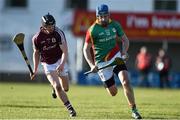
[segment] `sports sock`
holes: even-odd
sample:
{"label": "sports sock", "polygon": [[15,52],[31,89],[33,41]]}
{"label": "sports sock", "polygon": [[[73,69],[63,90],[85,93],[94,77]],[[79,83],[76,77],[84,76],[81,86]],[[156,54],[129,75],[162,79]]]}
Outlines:
{"label": "sports sock", "polygon": [[134,104],[131,109],[133,113],[134,112],[137,112],[136,104]]}
{"label": "sports sock", "polygon": [[65,103],[64,104],[68,110],[72,110],[73,108],[70,102],[68,101]]}

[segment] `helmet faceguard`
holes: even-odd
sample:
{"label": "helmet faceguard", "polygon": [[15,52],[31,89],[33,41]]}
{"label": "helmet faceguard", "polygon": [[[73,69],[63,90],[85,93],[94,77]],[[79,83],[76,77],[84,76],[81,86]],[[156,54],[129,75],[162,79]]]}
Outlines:
{"label": "helmet faceguard", "polygon": [[107,5],[103,4],[99,6],[96,8],[96,16],[98,20],[98,21],[101,25],[106,26],[109,22],[109,10]]}
{"label": "helmet faceguard", "polygon": [[41,23],[42,21],[42,26],[45,27],[49,25],[51,25],[55,26],[56,22],[53,16],[48,13],[47,15],[42,16]]}

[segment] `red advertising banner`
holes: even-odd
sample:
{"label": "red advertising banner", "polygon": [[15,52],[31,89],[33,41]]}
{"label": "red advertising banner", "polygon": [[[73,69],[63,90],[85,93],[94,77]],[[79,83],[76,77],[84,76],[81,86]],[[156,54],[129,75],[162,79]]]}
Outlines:
{"label": "red advertising banner", "polygon": [[[180,14],[160,13],[128,13],[116,12],[112,12],[110,15],[112,19],[113,19],[121,23],[122,27],[130,40],[176,40],[180,40]],[[86,32],[89,27],[95,20],[96,19],[95,12],[82,11],[78,10],[75,13],[74,17],[73,30],[74,35],[79,36],[85,36]]]}

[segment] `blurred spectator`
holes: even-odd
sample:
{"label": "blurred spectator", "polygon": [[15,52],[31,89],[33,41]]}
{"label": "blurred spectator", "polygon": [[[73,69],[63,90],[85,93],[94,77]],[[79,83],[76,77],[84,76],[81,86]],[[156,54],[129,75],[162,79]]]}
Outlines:
{"label": "blurred spectator", "polygon": [[169,73],[171,66],[171,60],[169,56],[167,55],[165,50],[161,48],[158,52],[158,55],[156,59],[155,66],[159,74],[160,83],[159,86],[160,88],[169,87],[170,87],[169,78]]}
{"label": "blurred spectator", "polygon": [[148,77],[152,64],[152,57],[150,53],[148,51],[147,47],[143,46],[140,48],[140,50],[136,57],[136,61],[135,63],[136,67],[139,72],[139,81],[138,85],[142,87],[150,87],[150,86],[149,82]]}

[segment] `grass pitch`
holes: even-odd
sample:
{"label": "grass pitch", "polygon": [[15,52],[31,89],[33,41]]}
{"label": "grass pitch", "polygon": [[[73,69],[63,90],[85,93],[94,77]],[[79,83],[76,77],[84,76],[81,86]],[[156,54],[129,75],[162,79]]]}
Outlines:
{"label": "grass pitch", "polygon": [[[51,89],[50,85],[46,84],[42,84],[36,83],[37,84],[19,83],[0,83],[0,119],[69,119],[68,113],[61,102],[57,99],[53,99],[51,96]],[[70,89],[68,95],[70,100],[77,112],[77,117],[74,119],[131,119],[131,112],[127,104],[125,97],[124,97],[122,88],[119,87],[118,95],[114,97],[111,97],[102,86],[80,86],[70,85]],[[180,119],[180,89],[162,89],[164,90],[156,89],[149,89],[135,88],[134,90],[137,104],[138,108],[144,119]]]}

